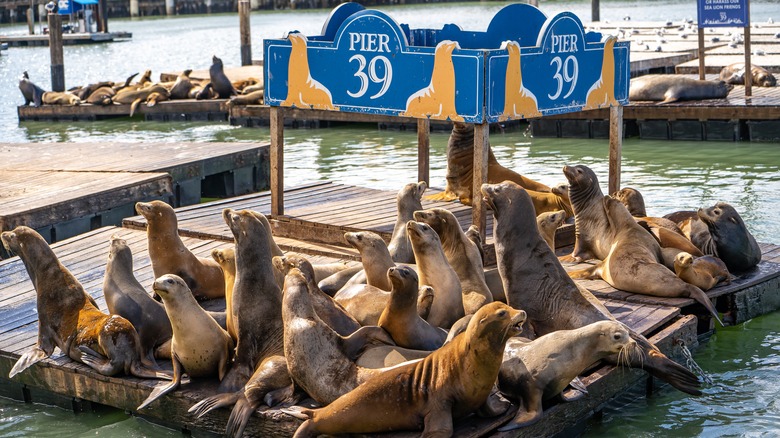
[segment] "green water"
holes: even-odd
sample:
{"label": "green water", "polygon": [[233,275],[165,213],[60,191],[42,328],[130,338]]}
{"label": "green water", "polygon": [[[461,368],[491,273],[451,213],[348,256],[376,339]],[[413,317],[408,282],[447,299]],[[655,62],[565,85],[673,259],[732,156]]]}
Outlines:
{"label": "green water", "polygon": [[[629,405],[607,410],[602,420],[589,425],[589,436],[773,436],[780,430],[778,415],[778,363],[780,311],[736,327],[722,328],[696,354],[696,360],[717,382],[699,398],[690,397],[666,387],[649,399],[621,400]],[[758,241],[780,243],[780,144],[642,141],[631,138],[624,143],[622,185],[635,187],[644,193],[650,215],[711,205],[718,201],[727,201],[738,209]],[[229,66],[239,61],[237,18],[234,14],[150,20],[112,21],[111,29],[133,31],[133,42],[65,48],[67,85],[120,78],[149,67],[155,72],[208,67],[212,53],[222,57]],[[224,123],[157,123],[126,119],[88,123],[17,123],[15,106],[22,101],[15,82],[23,70],[28,70],[35,81],[45,86],[48,78],[48,48],[11,49],[0,58],[0,138],[2,149],[34,148],[37,143],[124,141],[256,142],[269,140],[268,129],[231,127]],[[285,184],[289,186],[320,179],[391,190],[416,179],[416,136],[415,132],[381,131],[371,124],[319,130],[286,130],[285,135]],[[75,414],[63,409],[0,399],[0,437],[55,436],[59,437],[104,436],[128,437],[180,435],[117,411]],[[548,185],[565,181],[560,170],[564,164],[588,164],[606,183],[608,146],[605,140],[534,139],[519,130],[491,134],[492,147],[500,162]],[[435,27],[454,21],[471,30],[481,30],[503,2],[459,4],[442,4],[384,8],[399,21],[418,27]],[[254,56],[259,57],[262,37],[278,37],[294,28],[308,34],[318,31],[327,15],[326,11],[253,12],[252,17]],[[641,20],[664,20],[695,16],[695,1],[671,0],[653,2],[602,0],[602,18],[620,21],[625,14]],[[447,133],[433,133],[431,140],[431,181],[433,186],[444,186]],[[588,1],[545,1],[541,7],[548,14],[570,9],[587,19],[590,10]],[[765,20],[774,13],[780,17],[776,1],[751,1],[753,21]],[[0,32],[24,32],[21,26],[5,26]]]}

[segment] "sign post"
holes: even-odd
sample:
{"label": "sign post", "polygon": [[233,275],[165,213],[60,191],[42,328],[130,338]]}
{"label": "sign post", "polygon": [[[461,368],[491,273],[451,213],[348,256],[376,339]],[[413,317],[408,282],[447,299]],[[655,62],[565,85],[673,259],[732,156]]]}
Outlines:
{"label": "sign post", "polygon": [[744,36],[745,68],[744,80],[746,97],[750,97],[752,93],[752,81],[750,51],[750,25],[749,0],[697,0],[698,23],[699,33],[699,63],[700,79],[704,79],[705,70],[703,43],[703,27],[743,27]]}

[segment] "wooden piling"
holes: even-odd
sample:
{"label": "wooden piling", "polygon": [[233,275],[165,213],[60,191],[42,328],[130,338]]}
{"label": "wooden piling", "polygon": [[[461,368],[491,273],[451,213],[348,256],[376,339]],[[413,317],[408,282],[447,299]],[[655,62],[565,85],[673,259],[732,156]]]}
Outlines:
{"label": "wooden piling", "polygon": [[107,0],[99,0],[98,5],[98,32],[108,33],[107,14],[108,9],[107,4]]}
{"label": "wooden piling", "polygon": [[242,66],[252,65],[251,41],[250,24],[250,4],[249,0],[240,0],[238,7],[240,23],[240,40],[241,62]]}
{"label": "wooden piling", "polygon": [[609,172],[608,193],[612,194],[616,192],[620,189],[621,165],[622,155],[623,123],[623,105],[619,105],[610,107],[610,137],[609,160]]}
{"label": "wooden piling", "polygon": [[489,124],[486,122],[475,125],[474,140],[473,173],[473,183],[471,200],[472,204],[472,223],[477,226],[478,230],[483,242],[486,240],[486,207],[481,195],[481,185],[488,182],[489,131]]}
{"label": "wooden piling", "polygon": [[698,48],[699,70],[699,80],[705,80],[705,53],[704,32],[704,28],[700,26],[698,28]]}
{"label": "wooden piling", "polygon": [[271,135],[270,156],[270,176],[271,198],[271,215],[275,217],[284,214],[284,188],[283,179],[284,155],[283,151],[284,137],[284,123],[283,108],[274,106],[270,108],[270,131]]}
{"label": "wooden piling", "polygon": [[418,148],[418,181],[424,181],[429,187],[430,183],[430,164],[430,140],[429,136],[430,130],[430,120],[426,118],[417,120]]}
{"label": "wooden piling", "polygon": [[[745,88],[745,97],[752,97],[752,76],[751,53],[751,33],[749,23],[744,29],[744,42],[745,64],[744,82]],[[749,8],[749,2],[745,2],[745,7]],[[748,18],[749,16],[749,10],[748,11]]]}
{"label": "wooden piling", "polygon": [[56,11],[48,13],[49,40],[51,64],[51,79],[52,91],[56,91],[61,92],[65,91],[64,67],[63,54],[62,31],[62,20],[60,15]]}
{"label": "wooden piling", "polygon": [[137,17],[140,15],[139,10],[139,0],[130,0],[130,13],[131,17]]}
{"label": "wooden piling", "polygon": [[34,11],[32,7],[29,7],[26,12],[28,27],[28,31],[30,35],[34,35]]}
{"label": "wooden piling", "polygon": [[591,19],[593,22],[600,21],[600,1],[598,0],[591,0],[591,11],[592,17]]}

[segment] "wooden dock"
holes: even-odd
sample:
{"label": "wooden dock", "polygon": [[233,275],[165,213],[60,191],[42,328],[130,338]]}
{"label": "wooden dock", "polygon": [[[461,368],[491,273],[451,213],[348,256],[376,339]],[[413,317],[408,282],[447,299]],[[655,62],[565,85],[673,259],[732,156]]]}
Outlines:
{"label": "wooden dock", "polygon": [[0,230],[9,230],[18,225],[26,225],[36,229],[50,241],[56,241],[103,226],[119,224],[123,218],[135,214],[134,203],[143,200],[162,199],[175,205],[187,205],[200,202],[201,196],[226,197],[245,194],[268,187],[268,144],[235,143],[57,143],[53,144],[5,144],[0,149]]}
{"label": "wooden dock", "polygon": [[[125,41],[132,39],[132,33],[121,31],[119,32],[71,33],[63,33],[62,38],[63,45],[95,44],[112,42]],[[5,43],[12,47],[37,47],[49,45],[49,35],[31,35],[25,34],[23,35],[10,35],[0,36],[0,43]]]}

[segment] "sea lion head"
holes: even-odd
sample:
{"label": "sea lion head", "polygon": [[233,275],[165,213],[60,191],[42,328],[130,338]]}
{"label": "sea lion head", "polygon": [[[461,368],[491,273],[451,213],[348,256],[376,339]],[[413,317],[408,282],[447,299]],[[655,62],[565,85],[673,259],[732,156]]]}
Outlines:
{"label": "sea lion head", "polygon": [[182,72],[182,76],[189,78],[190,75],[192,71],[192,69],[186,69]]}
{"label": "sea lion head", "polygon": [[108,257],[109,261],[113,260],[119,262],[128,262],[132,267],[132,254],[130,249],[125,239],[122,238],[115,234],[111,236],[109,256]]}
{"label": "sea lion head", "polygon": [[530,195],[519,185],[511,181],[505,181],[499,184],[482,184],[481,189],[483,199],[492,210],[494,215],[497,219],[503,215],[508,214],[512,215],[519,214],[524,211],[531,215],[522,215],[533,219],[535,225],[536,215]]}
{"label": "sea lion head", "polygon": [[596,174],[588,167],[583,165],[569,166],[568,165],[563,167],[563,172],[569,183],[569,194],[571,203],[575,210],[582,207],[590,200],[596,197],[600,198],[603,197]]}
{"label": "sea lion head", "polygon": [[637,347],[636,342],[631,338],[628,330],[622,323],[615,321],[600,321],[591,324],[589,328],[594,330],[598,335],[598,342],[599,350],[606,354],[619,354],[619,358],[625,357],[626,360],[631,357],[632,350]]}
{"label": "sea lion head", "polygon": [[427,188],[427,184],[425,181],[421,181],[417,183],[408,183],[399,191],[397,195],[397,199],[400,200],[410,195],[414,200],[420,201],[424,193]]}
{"label": "sea lion head", "polygon": [[614,198],[623,203],[633,216],[646,217],[646,210],[643,197],[639,191],[630,187],[626,187],[610,195]]}
{"label": "sea lion head", "polygon": [[713,206],[705,209],[701,207],[697,212],[698,217],[707,224],[711,229],[714,225],[730,223],[735,225],[744,227],[744,223],[742,219],[736,211],[730,204],[723,202],[718,202]]}
{"label": "sea lion head", "polygon": [[176,219],[175,213],[172,206],[162,201],[156,200],[149,202],[137,202],[135,206],[136,212],[142,215],[149,223],[157,220]]}
{"label": "sea lion head", "polygon": [[479,342],[486,342],[490,348],[503,350],[506,341],[511,337],[519,335],[522,331],[522,325],[526,320],[527,316],[525,311],[515,309],[501,302],[492,302],[480,308],[471,319],[466,329],[466,335],[470,339],[470,343]]}
{"label": "sea lion head", "polygon": [[734,88],[733,84],[726,83],[726,82],[721,80],[716,83],[715,82],[716,97],[726,97],[730,91]]}
{"label": "sea lion head", "polygon": [[459,223],[452,212],[446,209],[438,208],[431,209],[414,211],[413,216],[415,221],[426,223],[438,233],[440,238],[447,226],[455,224],[459,227]]}
{"label": "sea lion head", "polygon": [[680,252],[675,258],[674,264],[676,268],[680,268],[682,269],[687,268],[691,266],[694,260],[692,255],[686,252]]}
{"label": "sea lion head", "polygon": [[636,224],[635,220],[626,207],[618,200],[608,196],[603,196],[604,207],[610,224],[614,227],[621,227]]}
{"label": "sea lion head", "polygon": [[0,239],[3,245],[8,252],[13,254],[20,255],[25,254],[27,247],[37,241],[45,241],[41,235],[33,229],[26,226],[18,226],[13,230],[0,233]]}
{"label": "sea lion head", "polygon": [[227,264],[235,264],[235,249],[230,247],[226,248],[215,248],[211,251],[211,255],[214,260],[219,264],[223,266]]}
{"label": "sea lion head", "polygon": [[776,86],[776,79],[774,75],[765,71],[763,71],[756,75],[756,80],[755,78],[756,85],[763,87],[772,87]]}
{"label": "sea lion head", "polygon": [[192,296],[190,289],[182,278],[173,274],[166,274],[159,277],[153,282],[153,290],[162,298],[164,302],[177,299],[187,295]]}
{"label": "sea lion head", "polygon": [[293,269],[297,269],[304,277],[308,281],[314,281],[314,270],[312,264],[303,256],[295,254],[288,254],[283,256],[275,256],[272,258],[272,262],[275,268],[285,276]]}
{"label": "sea lion head", "polygon": [[414,293],[410,294],[415,301],[417,300],[418,284],[418,275],[414,270],[406,266],[389,267],[387,274],[389,280],[392,285],[393,291],[414,291]]}
{"label": "sea lion head", "polygon": [[424,248],[431,247],[431,242],[436,241],[440,243],[440,239],[437,233],[426,223],[413,221],[407,221],[407,233],[411,242],[412,242],[414,248],[420,249]]}
{"label": "sea lion head", "polygon": [[537,220],[541,223],[548,227],[552,229],[556,229],[563,223],[566,218],[566,212],[563,210],[559,210],[554,212],[544,212],[537,216]]}
{"label": "sea lion head", "polygon": [[360,251],[381,246],[388,246],[378,234],[368,231],[362,231],[360,232],[348,232],[344,234],[345,240],[352,246]]}

